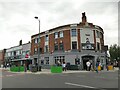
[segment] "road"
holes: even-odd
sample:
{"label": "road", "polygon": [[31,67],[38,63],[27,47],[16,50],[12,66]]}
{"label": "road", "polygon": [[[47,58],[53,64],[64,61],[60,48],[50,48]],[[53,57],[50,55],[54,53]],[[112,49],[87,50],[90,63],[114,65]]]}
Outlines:
{"label": "road", "polygon": [[13,73],[5,71],[3,71],[1,76],[0,77],[2,80],[2,88],[85,88],[101,90],[108,90],[105,88],[118,88],[118,73],[117,71],[111,72],[107,71],[109,72],[102,72],[98,73],[98,74],[94,72],[84,73],[73,73],[69,74],[71,73],[64,74],[66,73],[62,74],[35,74],[19,73]]}

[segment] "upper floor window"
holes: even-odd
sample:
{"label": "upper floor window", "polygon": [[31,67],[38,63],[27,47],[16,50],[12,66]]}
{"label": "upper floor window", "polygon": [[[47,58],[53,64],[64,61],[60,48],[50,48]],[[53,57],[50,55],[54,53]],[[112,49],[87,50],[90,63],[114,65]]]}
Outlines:
{"label": "upper floor window", "polygon": [[45,36],[45,41],[48,41],[49,39],[48,35]]}
{"label": "upper floor window", "polygon": [[10,54],[12,53],[8,52],[8,57],[12,55]]}
{"label": "upper floor window", "polygon": [[36,48],[34,48],[34,54],[37,54],[38,53],[38,49]]}
{"label": "upper floor window", "polygon": [[63,36],[63,31],[60,31],[60,38],[64,37]]}
{"label": "upper floor window", "polygon": [[49,63],[49,57],[45,57],[46,64],[48,65]]}
{"label": "upper floor window", "polygon": [[102,38],[102,33],[98,31],[96,31],[96,38]]}
{"label": "upper floor window", "polygon": [[64,50],[64,46],[63,43],[60,43],[59,45],[59,49],[62,50]]}
{"label": "upper floor window", "polygon": [[19,55],[20,53],[19,49],[17,52],[16,50],[16,55]]}
{"label": "upper floor window", "polygon": [[55,35],[55,39],[59,38],[58,37],[58,32],[54,32],[56,33],[53,35]]}
{"label": "upper floor window", "polygon": [[97,50],[100,50],[100,43],[97,42]]}
{"label": "upper floor window", "polygon": [[54,48],[55,51],[59,50],[58,49],[58,43],[55,43]]}
{"label": "upper floor window", "polygon": [[45,48],[45,52],[48,52],[48,45],[46,45]]}
{"label": "upper floor window", "polygon": [[41,65],[44,65],[44,60],[41,60]]}
{"label": "upper floor window", "polygon": [[76,29],[71,29],[71,36],[73,37],[77,36],[77,34]]}
{"label": "upper floor window", "polygon": [[34,43],[38,43],[38,40],[40,39],[36,38],[34,39]]}
{"label": "upper floor window", "polygon": [[74,41],[72,43],[72,49],[77,49],[77,43],[78,42]]}

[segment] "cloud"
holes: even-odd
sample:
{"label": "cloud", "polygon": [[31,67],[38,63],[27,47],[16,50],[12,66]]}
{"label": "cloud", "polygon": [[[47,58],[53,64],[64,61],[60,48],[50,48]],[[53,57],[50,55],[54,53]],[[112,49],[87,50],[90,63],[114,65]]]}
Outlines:
{"label": "cloud", "polygon": [[[5,0],[0,2],[0,27],[0,41],[2,41],[5,43],[1,44],[1,49],[7,47],[17,44],[20,39],[23,39],[24,42],[26,42],[30,41],[31,36],[37,33],[38,33],[38,21],[34,19],[34,16],[38,16],[40,18],[41,22],[41,32],[44,31],[63,25],[75,23],[79,23],[81,21],[82,13],[82,12],[86,12],[87,20],[89,22],[100,26],[104,29],[105,35],[105,42],[106,44],[117,43],[117,39],[112,41],[109,41],[109,38],[117,38],[117,36],[116,34],[118,30],[118,11],[117,13],[118,7],[118,3],[116,2],[102,2],[104,1],[98,2],[97,1],[91,2],[87,2],[88,0],[83,1],[75,0],[67,0],[65,1],[61,0],[57,1],[53,0],[50,1],[46,0],[45,1],[41,0],[29,0],[29,2],[26,0],[18,0],[17,2],[13,0],[10,0],[7,2],[5,2]],[[4,38],[4,42],[2,38],[2,37],[6,35],[11,38]],[[111,33],[114,33],[114,35],[110,36]]]}

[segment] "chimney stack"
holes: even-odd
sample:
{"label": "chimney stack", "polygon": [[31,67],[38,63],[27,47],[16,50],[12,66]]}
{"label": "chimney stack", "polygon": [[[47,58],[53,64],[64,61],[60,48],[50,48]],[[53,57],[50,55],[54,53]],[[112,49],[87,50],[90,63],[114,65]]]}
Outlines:
{"label": "chimney stack", "polygon": [[85,13],[86,12],[82,13],[82,23],[86,23],[87,21],[87,16],[86,18]]}
{"label": "chimney stack", "polygon": [[22,40],[20,40],[19,43],[19,45],[22,45]]}

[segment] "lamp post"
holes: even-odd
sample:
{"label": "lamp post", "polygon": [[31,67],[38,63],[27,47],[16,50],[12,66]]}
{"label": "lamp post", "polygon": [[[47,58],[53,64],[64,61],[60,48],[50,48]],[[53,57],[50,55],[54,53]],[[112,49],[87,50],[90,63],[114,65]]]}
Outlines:
{"label": "lamp post", "polygon": [[39,32],[38,45],[38,72],[39,70],[39,65],[40,53],[40,20],[37,16],[33,17],[39,21]]}

